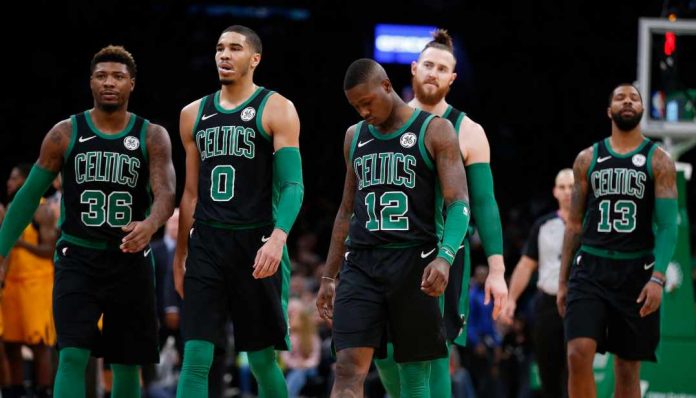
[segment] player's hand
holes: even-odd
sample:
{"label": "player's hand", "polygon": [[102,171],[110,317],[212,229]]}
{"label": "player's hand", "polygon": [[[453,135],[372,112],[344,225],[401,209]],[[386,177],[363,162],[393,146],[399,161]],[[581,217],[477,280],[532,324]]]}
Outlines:
{"label": "player's hand", "polygon": [[565,316],[566,310],[567,288],[567,285],[563,283],[559,283],[559,287],[556,300],[557,307],[559,314],[562,318]]}
{"label": "player's hand", "polygon": [[652,282],[647,282],[641,292],[637,300],[637,303],[644,303],[639,312],[641,317],[645,317],[656,311],[659,307],[661,303],[663,290],[662,286]]}
{"label": "player's hand", "polygon": [[254,278],[259,279],[271,276],[277,271],[283,252],[283,248],[286,242],[287,234],[283,231],[279,229],[274,229],[270,237],[266,238],[263,234],[261,240],[267,239],[260,249],[258,251],[253,266],[254,270],[252,274]]}
{"label": "player's hand", "polygon": [[122,239],[122,243],[119,248],[125,253],[136,253],[142,251],[149,243],[153,234],[157,231],[158,227],[146,219],[142,221],[134,221],[123,227],[122,228],[123,231],[129,233]]}
{"label": "player's hand", "polygon": [[516,309],[516,301],[508,298],[507,302],[504,308],[500,317],[500,322],[505,325],[512,325],[513,323],[515,313]]}
{"label": "player's hand", "polygon": [[492,296],[494,303],[492,314],[493,319],[497,319],[501,312],[506,306],[508,291],[503,272],[490,272],[486,279],[485,286],[485,292],[484,305],[487,305],[490,301]]}
{"label": "player's hand", "polygon": [[436,257],[424,270],[421,285],[421,290],[430,296],[437,297],[444,293],[448,282],[449,272],[450,265],[441,257]]}
{"label": "player's hand", "polygon": [[320,317],[325,320],[331,325],[333,317],[333,313],[335,293],[335,280],[328,279],[323,277],[321,280],[320,288],[317,295],[316,306]]}
{"label": "player's hand", "polygon": [[172,267],[174,282],[174,286],[176,291],[183,300],[184,297],[184,286],[185,264],[185,256],[180,254],[177,249],[175,254]]}

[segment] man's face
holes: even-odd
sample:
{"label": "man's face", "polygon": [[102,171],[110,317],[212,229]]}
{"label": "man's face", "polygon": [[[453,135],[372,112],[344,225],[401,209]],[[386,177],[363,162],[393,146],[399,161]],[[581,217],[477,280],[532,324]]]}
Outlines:
{"label": "man's face", "polygon": [[560,208],[566,210],[570,208],[572,190],[574,182],[574,179],[572,173],[562,173],[557,176],[553,192],[554,197],[557,199]]}
{"label": "man's face", "polygon": [[235,32],[225,32],[220,37],[216,46],[215,59],[221,84],[226,85],[234,83],[244,77],[256,67],[260,61],[261,55],[254,51],[247,41],[245,36]]}
{"label": "man's face", "polygon": [[413,62],[411,66],[412,78],[412,84],[416,98],[421,102],[430,105],[435,105],[445,97],[456,77],[456,73],[454,73],[455,60],[453,55],[449,52],[441,49],[433,48],[427,48],[420,56],[418,60]]}
{"label": "man's face", "polygon": [[135,85],[135,80],[130,74],[126,65],[118,62],[101,62],[96,64],[93,72],[90,78],[90,86],[95,103],[97,107],[106,111],[114,111],[125,106]]}
{"label": "man's face", "polygon": [[24,183],[26,179],[19,171],[17,168],[13,168],[7,181],[7,190],[9,197],[13,197],[19,189]]}
{"label": "man's face", "polygon": [[362,83],[344,92],[348,101],[360,115],[363,120],[372,125],[378,126],[384,123],[390,115],[393,107],[391,99],[391,83],[387,80],[380,82],[370,82]]}
{"label": "man's face", "polygon": [[639,124],[643,114],[643,104],[640,95],[634,86],[619,86],[614,90],[608,113],[610,118],[621,131],[629,131],[633,129]]}

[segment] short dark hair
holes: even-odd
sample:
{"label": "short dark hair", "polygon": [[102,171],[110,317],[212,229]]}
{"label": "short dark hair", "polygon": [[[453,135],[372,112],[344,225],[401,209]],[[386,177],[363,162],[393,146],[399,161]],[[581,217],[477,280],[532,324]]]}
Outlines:
{"label": "short dark hair", "polygon": [[28,176],[34,164],[30,163],[23,162],[23,163],[18,164],[14,167],[19,173],[22,177],[26,179]]}
{"label": "short dark hair", "polygon": [[429,48],[434,48],[444,50],[454,54],[452,37],[451,37],[446,29],[440,29],[434,30],[431,34],[434,39],[427,43],[421,53]]}
{"label": "short dark hair", "polygon": [[634,85],[635,84],[624,82],[626,83],[621,83],[615,86],[614,87],[611,91],[609,95],[608,102],[608,104],[610,107],[613,100],[614,92],[617,88],[626,86],[627,87],[633,87],[637,92],[642,103],[643,99],[639,89]]}
{"label": "short dark hair", "polygon": [[259,54],[262,54],[262,43],[260,38],[256,32],[250,28],[242,25],[232,25],[225,29],[221,34],[221,35],[228,32],[234,32],[243,35],[254,51]]}
{"label": "short dark hair", "polygon": [[386,73],[380,64],[369,58],[362,58],[352,62],[346,71],[344,78],[344,85],[343,83],[344,90],[348,90],[360,84],[377,79],[386,79],[387,77]]}
{"label": "short dark hair", "polygon": [[131,53],[122,46],[108,45],[100,50],[93,56],[90,67],[90,74],[94,72],[96,65],[103,62],[115,62],[125,64],[131,77],[135,79],[137,72],[137,67],[134,59]]}

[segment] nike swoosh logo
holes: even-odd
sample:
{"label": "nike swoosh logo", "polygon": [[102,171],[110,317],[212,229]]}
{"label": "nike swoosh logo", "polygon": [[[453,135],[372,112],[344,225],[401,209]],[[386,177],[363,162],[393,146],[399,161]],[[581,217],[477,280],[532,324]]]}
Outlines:
{"label": "nike swoosh logo", "polygon": [[266,237],[262,235],[261,240],[264,244],[266,242],[270,239],[270,235],[269,237]]}
{"label": "nike swoosh logo", "polygon": [[194,228],[191,228],[189,233],[189,237],[192,237],[193,231],[194,233]]}
{"label": "nike swoosh logo", "polygon": [[203,115],[201,116],[201,120],[206,120],[216,115],[217,115],[217,113],[213,113],[215,114]]}
{"label": "nike swoosh logo", "polygon": [[648,264],[644,264],[644,269],[647,270],[653,267],[655,263],[654,260],[653,262]]}
{"label": "nike swoosh logo", "polygon": [[580,265],[581,257],[582,256],[578,256],[576,262],[577,265]]}
{"label": "nike swoosh logo", "polygon": [[65,256],[67,252],[68,248],[69,247],[65,247],[62,249],[62,253],[64,257]]}
{"label": "nike swoosh logo", "polygon": [[151,251],[151,248],[148,248],[148,249],[144,251],[144,257],[147,257]]}
{"label": "nike swoosh logo", "polygon": [[347,262],[348,258],[348,257],[350,253],[350,251],[347,251],[344,256],[344,257]]}
{"label": "nike swoosh logo", "polygon": [[597,159],[597,163],[601,163],[611,158],[611,156],[607,156],[605,157],[600,157]]}
{"label": "nike swoosh logo", "polygon": [[81,143],[88,141],[92,139],[96,138],[96,136],[84,137],[80,136],[82,137],[79,137],[78,141]]}
{"label": "nike swoosh logo", "polygon": [[366,145],[374,140],[374,138],[369,140],[368,140],[364,142],[358,142],[358,148],[360,148]]}
{"label": "nike swoosh logo", "polygon": [[426,258],[432,254],[436,249],[434,247],[433,249],[427,252],[421,252],[421,258]]}

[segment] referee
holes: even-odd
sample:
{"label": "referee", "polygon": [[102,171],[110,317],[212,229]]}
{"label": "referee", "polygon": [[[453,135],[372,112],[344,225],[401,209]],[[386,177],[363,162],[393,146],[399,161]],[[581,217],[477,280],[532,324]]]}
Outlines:
{"label": "referee", "polygon": [[574,180],[572,168],[561,169],[556,177],[553,193],[559,204],[559,209],[538,219],[532,229],[519,261],[511,277],[508,300],[503,319],[511,324],[515,312],[517,300],[526,288],[534,271],[538,268],[537,294],[534,300],[533,340],[534,354],[539,367],[543,398],[567,397],[567,368],[565,358],[565,345],[562,319],[559,315],[556,304],[562,247],[566,220],[570,206],[571,194]]}

